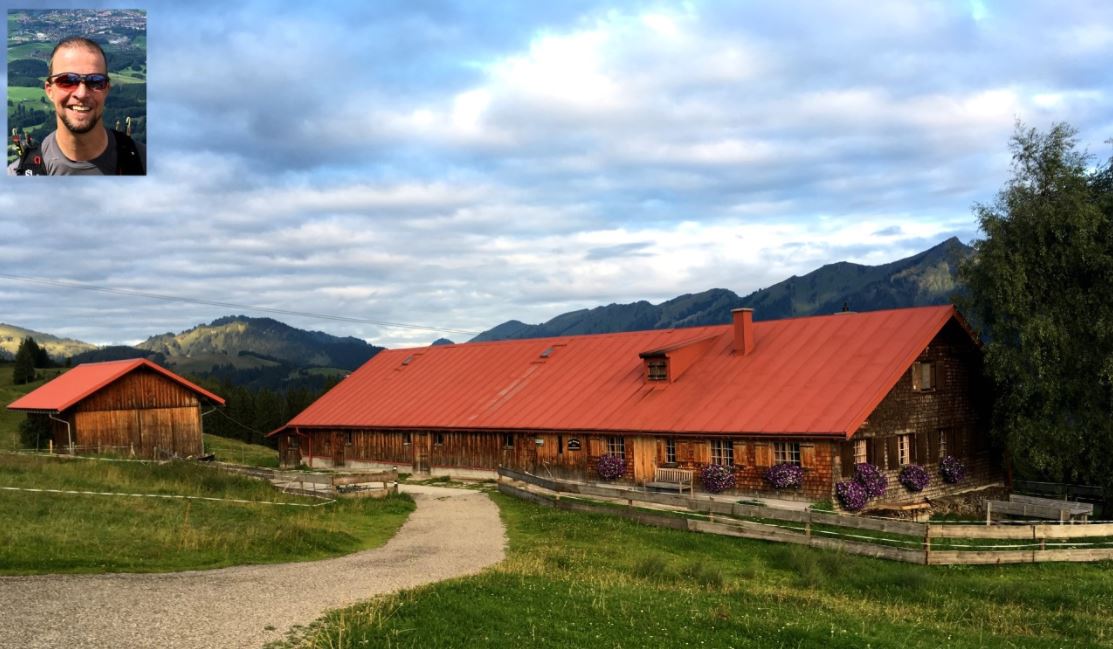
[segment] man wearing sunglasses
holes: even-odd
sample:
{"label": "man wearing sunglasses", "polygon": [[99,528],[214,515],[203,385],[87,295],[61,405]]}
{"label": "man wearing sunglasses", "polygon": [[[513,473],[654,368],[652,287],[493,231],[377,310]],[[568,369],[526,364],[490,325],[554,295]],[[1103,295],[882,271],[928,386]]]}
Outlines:
{"label": "man wearing sunglasses", "polygon": [[105,128],[103,124],[104,105],[111,87],[104,51],[94,41],[80,37],[68,37],[56,45],[50,59],[44,90],[56,113],[56,130],[44,138],[40,146],[27,150],[9,169],[9,175],[145,175],[145,149],[125,134]]}

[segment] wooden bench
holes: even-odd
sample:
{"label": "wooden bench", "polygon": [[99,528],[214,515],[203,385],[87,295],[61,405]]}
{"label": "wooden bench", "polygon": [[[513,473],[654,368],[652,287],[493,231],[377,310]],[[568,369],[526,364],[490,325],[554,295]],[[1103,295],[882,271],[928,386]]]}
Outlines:
{"label": "wooden bench", "polygon": [[689,494],[693,494],[694,471],[690,470],[674,468],[655,468],[654,480],[644,485],[648,488],[676,490],[683,494],[686,487]]}
{"label": "wooden bench", "polygon": [[986,502],[986,515],[987,525],[990,521],[992,514],[1000,514],[1054,520],[1061,522],[1069,522],[1077,519],[1086,522],[1093,513],[1094,508],[1093,504],[1068,501],[1017,494],[1010,494],[1009,501],[990,500]]}

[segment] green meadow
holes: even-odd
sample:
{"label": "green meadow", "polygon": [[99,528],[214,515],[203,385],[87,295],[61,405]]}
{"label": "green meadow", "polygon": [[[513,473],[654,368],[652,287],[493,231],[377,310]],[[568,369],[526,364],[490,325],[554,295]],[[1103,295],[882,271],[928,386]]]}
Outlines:
{"label": "green meadow", "polygon": [[495,493],[511,542],[507,561],[480,575],[423,587],[334,612],[274,647],[320,648],[405,647],[751,647],[764,649],[786,647],[959,647],[1044,648],[1113,646],[1113,564],[1046,564],[1000,567],[930,567],[896,563],[792,546],[645,527],[619,518],[551,510]]}

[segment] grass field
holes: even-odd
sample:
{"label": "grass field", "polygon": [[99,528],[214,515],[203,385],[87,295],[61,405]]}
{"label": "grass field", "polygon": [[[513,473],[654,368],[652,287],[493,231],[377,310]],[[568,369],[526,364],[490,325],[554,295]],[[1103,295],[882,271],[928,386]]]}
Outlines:
{"label": "grass field", "polygon": [[[397,530],[415,506],[408,496],[394,496],[384,499],[345,499],[316,508],[194,500],[0,491],[0,574],[176,571],[245,564],[308,560],[336,556],[384,544]],[[0,454],[0,486],[102,492],[186,495],[309,504],[320,501],[283,494],[265,482],[223,473],[211,467],[181,462],[164,464],[55,458]]]}
{"label": "grass field", "polygon": [[6,406],[21,396],[43,385],[47,381],[65,370],[59,369],[36,370],[42,378],[32,383],[17,386],[12,383],[13,364],[10,362],[0,363],[0,450],[11,450],[20,448],[18,433],[19,422],[26,417],[25,413],[9,411]]}
{"label": "grass field", "polygon": [[507,562],[478,576],[433,585],[334,612],[282,646],[337,649],[347,647],[734,647],[1113,647],[1113,564],[1047,564],[1001,567],[927,567],[887,562],[798,547],[645,527],[620,519],[546,509],[496,494],[511,542]]}
{"label": "grass field", "polygon": [[204,434],[204,444],[205,452],[215,454],[217,461],[264,467],[278,467],[278,455],[276,450],[266,446],[246,443],[241,441],[208,434]]}

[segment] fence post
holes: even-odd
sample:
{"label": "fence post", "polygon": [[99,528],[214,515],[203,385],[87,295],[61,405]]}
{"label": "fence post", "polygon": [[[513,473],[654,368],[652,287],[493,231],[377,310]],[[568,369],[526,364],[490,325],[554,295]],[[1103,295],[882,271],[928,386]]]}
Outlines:
{"label": "fence post", "polygon": [[929,523],[925,523],[924,544],[924,561],[925,565],[930,565],[931,545],[931,527]]}
{"label": "fence post", "polygon": [[807,518],[805,521],[805,534],[806,538],[810,541],[811,537],[811,532],[812,518],[813,512],[809,510],[807,513]]}
{"label": "fence post", "polygon": [[991,513],[992,501],[986,500],[986,525],[989,526],[991,525]]}

